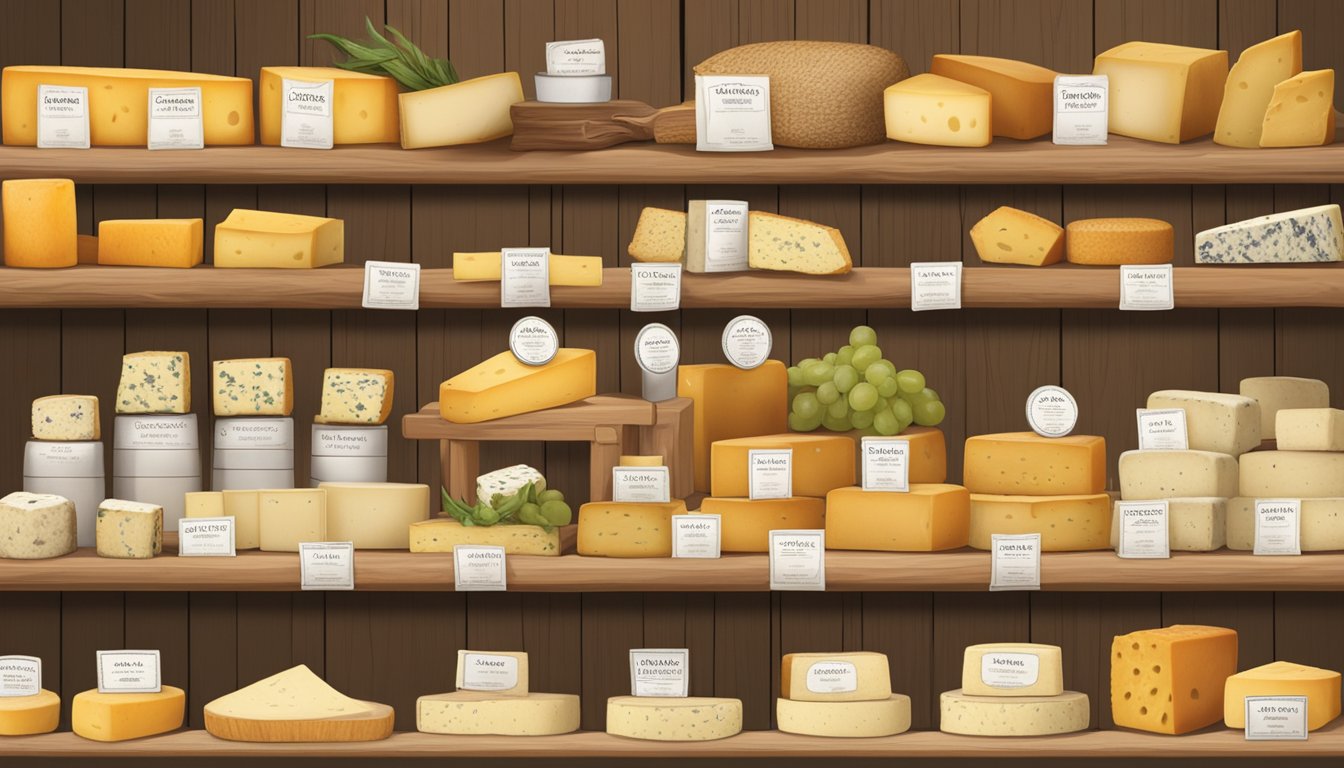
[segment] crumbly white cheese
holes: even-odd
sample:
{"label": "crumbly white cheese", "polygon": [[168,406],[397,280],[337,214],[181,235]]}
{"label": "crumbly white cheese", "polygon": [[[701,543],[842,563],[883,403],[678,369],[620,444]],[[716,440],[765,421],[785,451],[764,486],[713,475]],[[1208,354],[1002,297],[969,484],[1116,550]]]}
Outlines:
{"label": "crumbly white cheese", "polygon": [[77,547],[77,526],[75,505],[68,499],[57,495],[14,492],[0,499],[0,558],[15,559],[41,559],[57,557],[73,552]]}

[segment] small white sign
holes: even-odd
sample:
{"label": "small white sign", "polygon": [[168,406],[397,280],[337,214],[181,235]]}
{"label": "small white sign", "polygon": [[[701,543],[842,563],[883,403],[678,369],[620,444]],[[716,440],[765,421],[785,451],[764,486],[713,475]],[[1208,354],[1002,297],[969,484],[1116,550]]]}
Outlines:
{"label": "small white sign", "polygon": [[1276,740],[1308,740],[1308,696],[1249,696],[1244,698],[1245,714],[1245,739],[1249,741]]}
{"label": "small white sign", "polygon": [[645,263],[631,264],[631,299],[630,310],[636,312],[656,312],[677,310],[680,306],[681,277],[683,268],[681,264]]}
{"label": "small white sign", "polygon": [[1169,533],[1169,503],[1165,500],[1116,502],[1115,512],[1118,516],[1119,530],[1117,553],[1119,557],[1129,559],[1162,559],[1170,557]]}
{"label": "small white sign", "polygon": [[863,436],[861,440],[862,462],[862,486],[864,491],[886,491],[909,492],[909,440],[905,438],[896,438],[876,436]]}
{"label": "small white sign", "polygon": [[1057,75],[1054,81],[1054,105],[1053,142],[1058,145],[1106,145],[1108,137],[1108,75]]}
{"label": "small white sign", "polygon": [[37,133],[37,148],[63,148],[86,149],[90,148],[89,108],[87,87],[38,85]]}
{"label": "small white sign", "polygon": [[551,362],[559,352],[559,337],[553,326],[544,319],[534,316],[528,316],[518,319],[511,328],[509,335],[509,346],[516,359],[521,363],[531,366],[539,366]]}
{"label": "small white sign", "polygon": [[118,650],[112,651],[98,650],[96,654],[97,684],[99,693],[160,693],[161,689],[160,650]]}
{"label": "small white sign", "polygon": [[721,516],[716,514],[672,515],[672,558],[715,559],[721,557]]}
{"label": "small white sign", "polygon": [[642,328],[637,335],[634,347],[636,362],[643,371],[653,374],[669,374],[675,371],[679,363],[680,345],[675,332],[669,327],[660,323],[650,323]]}
{"label": "small white sign", "polygon": [[1036,654],[1017,652],[983,654],[981,661],[981,682],[989,687],[1001,689],[1009,689],[1029,687],[1036,684],[1039,678],[1040,660]]}
{"label": "small white sign", "polygon": [[858,687],[857,670],[853,663],[840,660],[822,660],[810,665],[805,675],[805,687],[810,693],[827,694],[839,694],[856,692]]}
{"label": "small white sign", "polygon": [[501,307],[551,307],[551,300],[549,290],[549,248],[504,248],[501,252]]}
{"label": "small white sign", "polygon": [[651,467],[626,467],[618,466],[613,468],[613,491],[612,500],[616,502],[643,502],[666,503],[670,501],[669,471],[667,466]]}
{"label": "small white sign", "polygon": [[749,498],[753,500],[764,499],[786,499],[792,497],[792,449],[754,449],[748,451],[748,464]]}
{"label": "small white sign", "polygon": [[203,149],[204,145],[201,91],[199,87],[177,88],[148,88],[148,113],[147,146],[150,150]]}
{"label": "small white sign", "polygon": [[300,542],[299,548],[302,590],[354,590],[354,548],[352,542]]}
{"label": "small white sign", "polygon": [[1033,431],[1044,437],[1057,438],[1069,435],[1077,424],[1078,408],[1076,401],[1068,391],[1062,387],[1054,385],[1045,385],[1034,390],[1028,398],[1026,405],[1026,418]]}
{"label": "small white sign", "polygon": [[629,650],[631,683],[631,695],[639,697],[687,697],[689,693],[689,649],[633,649]]}
{"label": "small white sign", "polygon": [[696,92],[697,150],[729,152],[752,151],[773,150],[770,107],[770,84],[768,76],[725,75],[695,75]]}
{"label": "small white sign", "polygon": [[991,572],[990,591],[1040,590],[1040,569],[1041,539],[1040,534],[993,534],[991,548]]}
{"label": "small white sign", "polygon": [[571,76],[576,75],[606,75],[605,62],[605,48],[603,40],[599,39],[580,40],[547,42],[545,47],[547,70],[547,74]]}
{"label": "small white sign", "polygon": [[460,687],[464,690],[483,691],[494,691],[509,690],[517,687],[519,683],[518,660],[512,656],[467,652],[462,655],[462,683]]}
{"label": "small white sign", "polygon": [[42,687],[42,663],[40,658],[21,655],[0,655],[0,698],[38,695]]}
{"label": "small white sign", "polygon": [[749,204],[745,201],[715,199],[704,201],[704,257],[703,272],[708,273],[744,271],[749,269]]}
{"label": "small white sign", "polygon": [[911,311],[957,309],[961,308],[962,262],[923,262],[910,264],[911,294]]}
{"label": "small white sign", "polygon": [[231,516],[206,518],[181,518],[178,523],[178,556],[183,557],[236,557],[235,542],[235,518]]}
{"label": "small white sign", "polygon": [[469,545],[457,545],[453,547],[455,591],[507,591],[506,560],[506,550],[501,546]]}
{"label": "small white sign", "polygon": [[1188,436],[1185,410],[1181,408],[1165,409],[1149,409],[1137,408],[1138,440],[1140,450],[1188,450]]}
{"label": "small white sign", "polygon": [[1255,533],[1253,555],[1301,555],[1300,537],[1301,499],[1255,499]]}
{"label": "small white sign", "polygon": [[318,149],[331,149],[334,145],[334,126],[332,104],[334,96],[333,81],[311,82],[283,79],[282,86],[281,146],[286,147]]}
{"label": "small white sign", "polygon": [[772,335],[768,326],[758,318],[748,315],[737,316],[727,324],[721,337],[721,346],[725,356],[731,364],[740,369],[753,369],[763,364],[769,357],[772,347]]}
{"label": "small white sign", "polygon": [[825,591],[825,530],[770,530],[769,535],[770,590]]}
{"label": "small white sign", "polygon": [[363,308],[399,310],[418,310],[420,306],[419,298],[420,288],[421,266],[415,263],[403,262],[368,261],[365,265],[362,304]]}
{"label": "small white sign", "polygon": [[1173,269],[1170,264],[1162,265],[1122,265],[1119,270],[1121,283],[1119,310],[1156,311],[1174,309]]}

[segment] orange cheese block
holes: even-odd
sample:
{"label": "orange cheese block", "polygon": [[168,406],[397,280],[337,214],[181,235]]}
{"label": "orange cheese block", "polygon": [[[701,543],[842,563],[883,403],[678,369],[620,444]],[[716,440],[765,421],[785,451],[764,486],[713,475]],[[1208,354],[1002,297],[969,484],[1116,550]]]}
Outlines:
{"label": "orange cheese block", "polygon": [[1066,228],[1066,260],[1073,264],[1104,266],[1172,263],[1174,256],[1174,228],[1169,222],[1148,218],[1096,218],[1077,220],[1069,223]]}
{"label": "orange cheese block", "polygon": [[50,690],[42,689],[36,694],[24,696],[12,696],[0,697],[0,736],[18,736],[48,733],[54,731],[59,724],[60,712],[60,697]]}
{"label": "orange cheese block", "polygon": [[1337,718],[1341,712],[1341,674],[1335,671],[1284,661],[1276,661],[1229,676],[1226,685],[1224,699],[1224,721],[1227,727],[1243,729],[1246,725],[1245,698],[1250,697],[1273,696],[1307,696],[1308,730],[1317,730]]}
{"label": "orange cheese block", "polygon": [[500,353],[442,383],[439,394],[440,413],[445,420],[456,423],[474,423],[566,405],[596,394],[596,355],[592,350],[561,348],[552,361],[540,366],[532,366],[520,363],[510,350]]}
{"label": "orange cheese block", "polygon": [[333,144],[398,143],[401,139],[398,101],[399,87],[393,78],[328,67],[304,67],[278,66],[261,68],[258,96],[261,144],[277,146],[281,143],[283,112],[284,79],[308,82],[332,81]]}
{"label": "orange cheese block", "polygon": [[885,491],[864,491],[858,487],[839,488],[827,494],[825,522],[827,550],[934,551],[959,548],[967,546],[969,527],[969,495],[965,487],[949,484],[912,484],[908,493]]}
{"label": "orange cheese block", "polygon": [[978,255],[983,262],[1039,266],[1045,266],[1060,262],[1064,256],[1064,229],[1054,222],[1034,214],[1007,206],[1001,206],[976,223],[969,233]]}
{"label": "orange cheese block", "polygon": [[201,218],[187,219],[105,220],[99,224],[98,264],[105,265],[190,268],[203,262],[203,223]]}
{"label": "orange cheese block", "polygon": [[[947,479],[947,454],[945,437],[941,430],[935,427],[912,426],[892,437],[908,440],[910,448],[908,482],[913,483],[944,483]],[[861,484],[862,460],[862,437],[867,436],[876,436],[875,431],[870,430],[851,430],[842,434],[848,435],[854,441],[856,476],[855,484]]]}
{"label": "orange cheese block", "polygon": [[966,487],[972,493],[1043,496],[1103,493],[1106,486],[1106,460],[1105,439],[1099,436],[1073,435],[1060,438],[1046,438],[1031,432],[1019,432],[972,436],[965,441],[963,474]]}
{"label": "orange cheese block", "polygon": [[1237,670],[1238,638],[1235,630],[1201,625],[1174,625],[1165,628],[1142,630],[1115,637],[1111,649],[1111,697],[1112,717],[1115,725],[1159,733],[1180,734],[1200,729],[1222,720],[1224,716],[1224,693],[1227,680]]}
{"label": "orange cheese block", "polygon": [[78,260],[75,191],[73,181],[66,179],[10,179],[3,182],[1,193],[4,219],[3,246],[5,265],[11,267],[53,268],[77,266]]}
{"label": "orange cheese block", "polygon": [[991,126],[993,135],[1023,140],[1036,138],[1053,132],[1053,83],[1057,72],[1029,63],[1008,59],[984,56],[948,54],[938,54],[933,57],[930,71],[934,74],[976,86],[989,92],[991,97]]}
{"label": "orange cheese block", "polygon": [[694,488],[700,492],[709,492],[711,487],[711,445],[720,440],[784,433],[787,429],[788,391],[786,367],[779,360],[768,360],[756,369],[744,370],[725,364],[680,365],[678,369],[678,396],[693,400],[693,444]]}
{"label": "orange cheese block", "polygon": [[71,713],[71,727],[75,734],[88,739],[106,742],[122,741],[174,731],[182,726],[185,708],[185,694],[182,689],[164,684],[159,693],[101,693],[95,689],[83,691],[73,698]]}
{"label": "orange cheese block", "polygon": [[1078,551],[1110,549],[1112,499],[1107,493],[1049,496],[1013,496],[972,493],[970,497],[970,547],[983,550],[991,550],[993,534],[1041,534],[1041,551]]}
{"label": "orange cheese block", "polygon": [[699,513],[720,515],[721,552],[769,552],[769,531],[774,530],[819,529],[823,527],[826,503],[823,498],[795,497],[787,499],[705,498]]}
{"label": "orange cheese block", "polygon": [[846,435],[785,433],[714,441],[711,447],[711,494],[716,497],[749,497],[749,452],[753,450],[792,449],[792,489],[795,496],[822,497],[832,489],[856,484],[854,440]]}
{"label": "orange cheese block", "polygon": [[591,502],[581,505],[578,514],[577,553],[582,556],[628,558],[666,558],[672,555],[671,516],[688,513],[684,501],[676,500],[668,503],[630,502]]}

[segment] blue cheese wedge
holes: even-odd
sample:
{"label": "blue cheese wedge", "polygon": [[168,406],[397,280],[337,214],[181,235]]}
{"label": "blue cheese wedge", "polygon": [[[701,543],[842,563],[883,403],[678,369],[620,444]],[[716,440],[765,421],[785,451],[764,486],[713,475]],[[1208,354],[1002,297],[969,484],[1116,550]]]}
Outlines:
{"label": "blue cheese wedge", "polygon": [[392,408],[394,389],[394,374],[392,370],[349,368],[328,368],[324,373],[320,413],[315,418],[315,422],[323,424],[369,425],[383,424],[389,416]]}
{"label": "blue cheese wedge", "polygon": [[39,440],[64,441],[91,441],[100,439],[99,401],[95,395],[53,395],[39,398],[33,401],[31,418],[33,438]]}
{"label": "blue cheese wedge", "polygon": [[1203,264],[1269,264],[1339,262],[1344,259],[1344,222],[1339,204],[1331,204],[1263,216],[1210,229],[1196,234],[1196,262]]}
{"label": "blue cheese wedge", "polygon": [[96,552],[101,557],[128,559],[142,559],[151,558],[162,551],[163,508],[157,505],[118,499],[105,499],[99,506],[96,519]]}
{"label": "blue cheese wedge", "polygon": [[519,464],[481,475],[477,479],[476,487],[477,499],[488,502],[496,493],[508,496],[515,493],[529,482],[533,482],[538,492],[546,489],[544,476],[537,470],[525,464]]}
{"label": "blue cheese wedge", "polygon": [[216,416],[290,416],[293,406],[292,366],[289,358],[258,358],[250,359],[218,360],[213,363],[212,387],[213,409]]}
{"label": "blue cheese wedge", "polygon": [[71,501],[58,495],[15,492],[0,499],[0,559],[42,559],[58,557],[74,552],[77,547],[77,526],[75,506]]}
{"label": "blue cheese wedge", "polygon": [[147,351],[124,355],[121,375],[115,403],[115,412],[122,414],[157,413],[187,413],[191,411],[190,392],[190,364],[188,352]]}

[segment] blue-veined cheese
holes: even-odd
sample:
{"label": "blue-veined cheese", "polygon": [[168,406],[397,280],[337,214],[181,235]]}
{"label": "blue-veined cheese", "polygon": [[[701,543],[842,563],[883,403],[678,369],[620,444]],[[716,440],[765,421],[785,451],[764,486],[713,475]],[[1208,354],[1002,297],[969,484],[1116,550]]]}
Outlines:
{"label": "blue-veined cheese", "polygon": [[0,499],[0,558],[13,559],[41,559],[57,557],[73,552],[77,547],[77,526],[75,505],[67,499],[58,495],[15,492]]}
{"label": "blue-veined cheese", "polygon": [[259,358],[251,359],[218,360],[213,363],[212,387],[214,412],[216,416],[289,416],[293,407],[292,367],[289,358]]}
{"label": "blue-veined cheese", "polygon": [[38,440],[75,441],[88,441],[101,439],[98,397],[89,395],[55,395],[38,398],[32,402],[31,420],[33,437]]}
{"label": "blue-veined cheese", "polygon": [[190,364],[188,352],[147,351],[124,355],[121,376],[118,388],[115,407],[116,413],[130,414],[143,413],[190,413]]}
{"label": "blue-veined cheese", "polygon": [[1204,264],[1251,264],[1339,262],[1344,259],[1344,222],[1339,204],[1330,204],[1263,216],[1210,229],[1196,234],[1196,262]]}
{"label": "blue-veined cheese", "polygon": [[390,369],[330,368],[324,372],[321,407],[321,411],[314,419],[316,423],[329,424],[375,425],[384,423],[391,413],[394,391],[394,373]]}
{"label": "blue-veined cheese", "polygon": [[162,551],[163,508],[159,505],[116,499],[106,499],[99,506],[96,519],[96,550],[100,557],[131,559],[151,558]]}
{"label": "blue-veined cheese", "polygon": [[481,475],[477,478],[476,487],[477,500],[488,502],[497,493],[506,496],[511,496],[529,482],[533,482],[538,493],[546,489],[545,478],[539,471],[525,464],[518,464]]}

